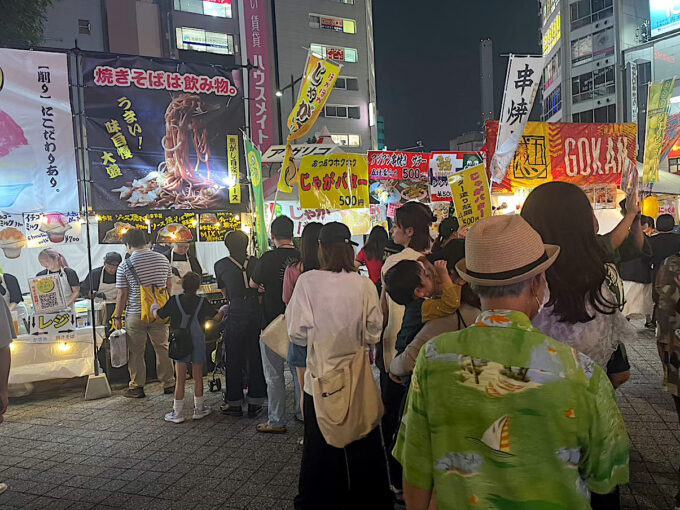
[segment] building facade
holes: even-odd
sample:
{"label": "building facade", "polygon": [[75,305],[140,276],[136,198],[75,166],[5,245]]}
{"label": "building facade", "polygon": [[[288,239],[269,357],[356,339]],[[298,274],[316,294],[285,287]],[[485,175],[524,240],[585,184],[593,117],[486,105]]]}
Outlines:
{"label": "building facade", "polygon": [[372,0],[274,0],[274,9],[278,88],[282,94],[279,98],[281,114],[281,128],[284,138],[287,131],[286,122],[291,109],[292,98],[296,97],[300,84],[295,82],[303,73],[308,52],[338,61],[342,64],[339,78],[320,117],[309,136],[319,135],[324,126],[329,130],[334,141],[350,152],[363,152],[378,148],[372,10]]}
{"label": "building facade", "polygon": [[649,0],[540,0],[541,31],[543,54],[546,58],[542,88],[541,120],[556,122],[615,122],[623,120],[623,112],[620,106],[623,93],[622,51],[637,44],[638,32],[636,28],[646,20]]}

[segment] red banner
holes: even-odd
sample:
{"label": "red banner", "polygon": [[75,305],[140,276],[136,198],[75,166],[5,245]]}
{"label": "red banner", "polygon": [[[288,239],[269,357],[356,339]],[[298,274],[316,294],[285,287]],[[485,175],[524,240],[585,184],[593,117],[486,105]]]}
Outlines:
{"label": "red banner", "polygon": [[[513,160],[502,183],[493,187],[493,192],[503,191],[510,192],[517,187],[534,188],[546,182],[555,181],[570,182],[579,186],[610,183],[618,185],[628,160],[635,160],[637,153],[637,125],[632,123],[624,124],[543,123],[530,121],[527,125]],[[486,128],[487,162],[491,161],[495,150],[498,131],[498,121],[487,121]]]}
{"label": "red banner", "polygon": [[418,153],[391,151],[368,151],[369,175],[369,179],[375,180],[428,181],[429,153]]}

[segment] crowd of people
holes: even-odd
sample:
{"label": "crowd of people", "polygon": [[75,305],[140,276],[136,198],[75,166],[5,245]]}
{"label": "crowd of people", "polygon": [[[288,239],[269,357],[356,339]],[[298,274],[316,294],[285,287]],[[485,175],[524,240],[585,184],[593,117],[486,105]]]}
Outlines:
{"label": "crowd of people", "polygon": [[[270,224],[273,248],[257,259],[249,255],[249,238],[239,230],[227,234],[224,241],[228,254],[214,265],[216,280],[228,304],[218,310],[198,294],[202,270],[184,246],[174,246],[168,254],[152,249],[143,230],[130,230],[123,239],[129,256],[107,253],[103,265],[87,280],[97,286],[83,290],[115,298],[114,324],[127,330],[130,382],[125,397],[144,398],[146,337],[155,349],[158,378],[166,394],[174,393],[173,407],[164,420],[183,423],[186,371],[191,363],[194,382],[194,420],[210,414],[203,392],[206,326],[222,324],[226,364],[226,384],[222,415],[257,417],[267,412],[256,431],[266,434],[286,433],[289,418],[305,422],[296,509],[391,509],[400,501],[410,510],[480,508],[615,509],[619,507],[619,486],[628,482],[629,439],[613,391],[628,380],[631,371],[624,344],[638,333],[629,320],[636,315],[656,325],[665,383],[680,413],[680,244],[671,216],[661,215],[656,222],[641,215],[637,196],[621,202],[623,218],[613,231],[602,237],[588,197],[578,186],[554,181],[532,190],[518,215],[498,215],[478,221],[468,232],[452,217],[440,222],[437,240],[431,238],[432,211],[420,202],[409,202],[397,209],[390,233],[376,225],[357,254],[349,228],[341,223],[308,223],[296,248],[291,219],[281,215]],[[83,292],[59,254],[43,253],[40,260],[47,272],[64,274],[64,291]],[[262,331],[283,321],[288,335],[287,355],[263,340]],[[0,342],[0,403],[5,411],[9,350]],[[287,417],[286,369],[293,380],[293,416]],[[0,288],[4,305],[11,305],[12,283],[6,274]],[[169,355],[185,336],[191,341],[182,357]],[[156,290],[166,294],[163,306],[148,301]]]}

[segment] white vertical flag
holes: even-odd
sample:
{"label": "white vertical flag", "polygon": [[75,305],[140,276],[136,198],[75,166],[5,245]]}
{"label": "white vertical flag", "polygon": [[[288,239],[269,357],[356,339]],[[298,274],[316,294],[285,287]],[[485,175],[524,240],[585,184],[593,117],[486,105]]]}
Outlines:
{"label": "white vertical flag", "polygon": [[491,175],[493,182],[502,182],[520,141],[530,114],[542,75],[545,59],[541,56],[530,56],[518,57],[511,54],[509,58],[506,80],[495,153],[491,163]]}

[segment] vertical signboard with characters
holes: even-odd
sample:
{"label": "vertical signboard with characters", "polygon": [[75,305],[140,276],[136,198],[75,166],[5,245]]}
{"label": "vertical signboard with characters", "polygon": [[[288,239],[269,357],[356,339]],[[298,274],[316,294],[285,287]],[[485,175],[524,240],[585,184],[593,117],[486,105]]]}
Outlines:
{"label": "vertical signboard with characters", "polygon": [[67,57],[66,53],[53,53],[0,48],[0,210],[9,213],[79,210],[78,184],[75,157],[71,106],[70,102]]}
{"label": "vertical signboard with characters", "polygon": [[134,56],[103,57],[86,55],[82,59],[89,162],[91,174],[93,208],[98,211],[141,209],[188,209],[197,210],[226,209],[238,193],[229,191],[231,181],[227,156],[227,135],[238,136],[245,123],[241,76],[240,71],[227,71],[218,66],[167,61]]}
{"label": "vertical signboard with characters", "polygon": [[481,154],[474,152],[440,152],[431,154],[429,167],[430,191],[431,198],[433,203],[440,202],[452,202],[451,190],[448,180],[450,176],[460,171],[477,165],[483,163],[483,158]]}
{"label": "vertical signboard with characters", "polygon": [[492,212],[491,201],[488,182],[484,165],[478,165],[456,173],[448,177],[451,189],[457,217],[463,227],[469,228],[482,218],[491,216]]}

